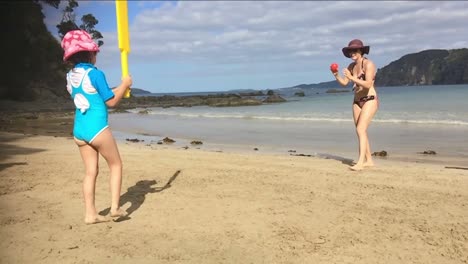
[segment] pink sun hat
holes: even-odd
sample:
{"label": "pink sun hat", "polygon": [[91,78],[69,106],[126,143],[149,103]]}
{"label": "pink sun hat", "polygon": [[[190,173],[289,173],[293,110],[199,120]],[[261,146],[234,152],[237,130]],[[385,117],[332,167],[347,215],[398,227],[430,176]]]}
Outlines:
{"label": "pink sun hat", "polygon": [[99,51],[99,47],[93,40],[91,36],[86,31],[82,30],[74,30],[66,33],[62,40],[61,45],[64,51],[63,60],[67,61],[70,56],[78,52],[85,51]]}

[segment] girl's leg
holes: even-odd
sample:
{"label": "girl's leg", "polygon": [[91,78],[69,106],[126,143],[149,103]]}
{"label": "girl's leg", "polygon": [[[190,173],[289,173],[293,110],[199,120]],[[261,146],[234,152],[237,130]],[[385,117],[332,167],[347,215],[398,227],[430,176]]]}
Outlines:
{"label": "girl's leg", "polygon": [[85,223],[92,224],[106,221],[105,218],[97,214],[95,203],[95,192],[96,180],[98,173],[98,152],[91,146],[85,142],[80,140],[74,139],[79,148],[81,156],[85,166],[85,175],[83,181],[83,193],[85,205]]}
{"label": "girl's leg", "polygon": [[120,197],[122,180],[122,163],[121,159],[116,142],[109,127],[107,128],[97,136],[93,142],[93,145],[104,158],[109,166],[110,172],[111,207],[110,212],[111,216],[116,217],[120,216],[124,216],[126,213],[119,208]]}
{"label": "girl's leg", "polygon": [[367,158],[367,163],[372,164],[372,158],[370,154],[370,146],[368,140],[367,130],[369,126],[371,121],[377,110],[378,107],[376,99],[365,103],[362,108],[359,116],[356,128],[359,140],[359,157],[358,162],[353,166],[349,169],[356,170],[362,170],[364,166],[365,159]]}

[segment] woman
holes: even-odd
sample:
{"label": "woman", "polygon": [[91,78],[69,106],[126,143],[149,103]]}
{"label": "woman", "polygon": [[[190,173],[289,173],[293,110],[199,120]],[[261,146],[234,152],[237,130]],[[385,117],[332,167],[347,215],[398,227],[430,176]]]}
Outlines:
{"label": "woman", "polygon": [[119,207],[119,203],[122,178],[122,161],[114,138],[108,124],[108,116],[107,107],[113,107],[117,105],[126,91],[132,84],[132,80],[129,76],[122,78],[122,83],[112,91],[108,85],[104,73],[94,66],[99,48],[88,33],[82,30],[74,30],[67,33],[64,37],[61,44],[64,51],[63,60],[72,64],[73,68],[67,73],[67,89],[71,96],[76,107],[73,133],[75,142],[78,147],[85,166],[85,175],[83,181],[83,191],[85,206],[85,216],[84,220],[86,224],[91,224],[108,221],[106,217],[98,215],[95,205],[95,193],[96,179],[98,174],[99,154],[103,156],[109,166],[110,172],[111,205],[110,216],[115,217],[125,216],[126,212]]}
{"label": "woman", "polygon": [[343,72],[344,77],[341,77],[338,72],[332,72],[336,79],[342,86],[346,86],[350,81],[354,83],[353,90],[354,90],[353,113],[354,121],[359,143],[359,158],[356,164],[350,167],[351,170],[359,171],[366,167],[374,166],[371,154],[367,131],[371,121],[377,111],[379,103],[376,90],[374,85],[376,70],[374,63],[363,55],[369,53],[370,47],[364,45],[360,39],[355,39],[349,42],[348,46],[342,49],[343,55],[354,60]]}

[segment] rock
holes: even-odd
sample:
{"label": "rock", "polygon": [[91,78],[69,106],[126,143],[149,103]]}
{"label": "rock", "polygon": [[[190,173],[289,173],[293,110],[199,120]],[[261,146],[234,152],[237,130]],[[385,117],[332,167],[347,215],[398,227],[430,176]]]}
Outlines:
{"label": "rock", "polygon": [[304,91],[297,91],[299,92],[295,92],[294,95],[300,97],[304,97],[305,95]]}
{"label": "rock", "polygon": [[201,145],[204,143],[202,141],[198,141],[194,140],[195,141],[191,141],[191,145]]}
{"label": "rock", "polygon": [[276,94],[272,94],[274,95],[270,95],[265,99],[262,101],[265,103],[275,103],[286,102],[286,100],[280,96]]}
{"label": "rock", "polygon": [[432,155],[436,155],[436,152],[432,150],[425,150],[427,151],[419,152],[417,153],[419,154]]}
{"label": "rock", "polygon": [[373,156],[385,157],[389,155],[388,154],[385,150],[381,150],[383,151],[377,152],[372,153],[372,157]]}
{"label": "rock", "polygon": [[252,149],[255,151],[256,151],[260,150],[257,148]]}
{"label": "rock", "polygon": [[137,143],[141,141],[142,142],[145,140],[140,140],[136,138],[132,139],[127,138],[126,141]]}
{"label": "rock", "polygon": [[262,92],[264,91],[255,91],[251,92],[242,92],[238,94],[241,96],[262,96],[266,95]]}
{"label": "rock", "polygon": [[170,138],[166,137],[165,137],[162,141],[165,143],[173,143],[176,141]]}
{"label": "rock", "polygon": [[150,111],[146,109],[144,110],[142,110],[137,113],[139,114],[149,114]]}
{"label": "rock", "polygon": [[[171,95],[155,96],[137,96],[122,100],[118,107],[120,109],[142,108],[155,107],[161,107],[165,108],[174,107],[188,107],[204,105],[219,107],[244,106],[257,105],[261,105],[262,101],[251,96],[243,97],[237,94],[231,93],[227,94],[222,93],[218,94],[200,95],[176,96]],[[260,93],[254,93],[256,96],[263,93],[259,92]],[[143,115],[146,112],[142,112]]]}
{"label": "rock", "polygon": [[308,154],[289,154],[292,156],[307,157],[312,157],[312,155]]}

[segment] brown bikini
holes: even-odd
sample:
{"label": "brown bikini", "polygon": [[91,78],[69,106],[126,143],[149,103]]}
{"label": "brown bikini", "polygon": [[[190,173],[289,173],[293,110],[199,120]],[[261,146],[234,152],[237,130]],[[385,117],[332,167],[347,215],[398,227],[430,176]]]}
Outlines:
{"label": "brown bikini", "polygon": [[[359,100],[354,100],[354,102],[352,102],[362,108],[366,102],[372,100],[376,100],[378,104],[378,100],[377,96],[371,95],[369,96],[364,96],[358,99]],[[358,77],[358,79],[365,80],[364,62],[364,59],[367,59],[365,58],[363,58],[363,60],[361,64],[361,72],[362,72]],[[353,67],[354,69],[354,66]],[[354,91],[354,88],[353,89]]]}

